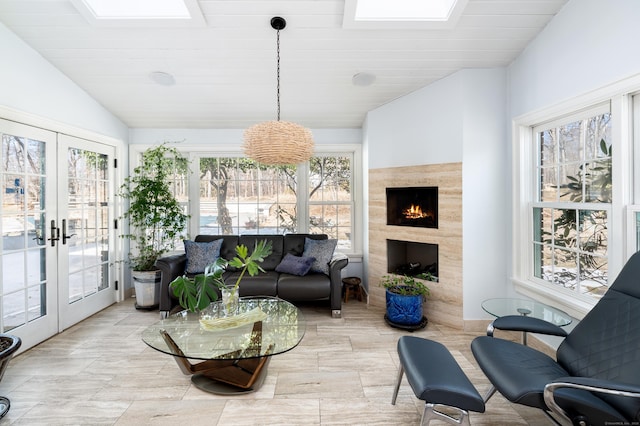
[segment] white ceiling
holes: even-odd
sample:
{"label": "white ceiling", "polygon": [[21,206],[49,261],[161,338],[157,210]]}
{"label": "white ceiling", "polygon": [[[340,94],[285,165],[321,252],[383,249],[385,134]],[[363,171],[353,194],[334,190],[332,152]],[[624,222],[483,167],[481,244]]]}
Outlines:
{"label": "white ceiling", "polygon": [[[469,0],[455,27],[450,29],[348,29],[343,27],[344,0],[198,0],[206,22],[205,26],[171,27],[131,26],[127,27],[97,26],[90,24],[69,0],[0,0],[0,21],[131,128],[244,128],[257,122],[276,119],[276,32],[270,25],[271,16],[283,16],[288,25],[281,33],[281,119],[296,122],[311,128],[360,128],[368,111],[464,68],[499,67],[509,65],[568,0]],[[161,86],[151,81],[149,74],[155,70],[173,74],[177,83],[173,86]],[[373,73],[377,78],[371,86],[361,87],[352,85],[352,75],[362,72]]]}

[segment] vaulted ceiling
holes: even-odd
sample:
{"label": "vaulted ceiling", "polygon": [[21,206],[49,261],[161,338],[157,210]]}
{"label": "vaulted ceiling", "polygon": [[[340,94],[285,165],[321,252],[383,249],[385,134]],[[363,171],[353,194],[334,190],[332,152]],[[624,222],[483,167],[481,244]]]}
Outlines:
{"label": "vaulted ceiling", "polygon": [[[281,32],[281,118],[312,128],[359,128],[368,111],[464,68],[487,68],[507,66],[547,24],[568,0],[470,0],[453,28],[355,28],[344,25],[345,0],[197,0],[205,23],[184,26],[128,24],[124,26],[103,26],[90,23],[69,0],[0,0],[0,21],[131,128],[243,128],[255,123],[276,118],[276,33],[269,24],[272,16],[283,16],[288,24]],[[169,73],[175,78],[175,85],[165,86],[153,82],[148,75],[157,71]],[[375,75],[375,81],[369,86],[355,86],[351,78],[360,72]]]}

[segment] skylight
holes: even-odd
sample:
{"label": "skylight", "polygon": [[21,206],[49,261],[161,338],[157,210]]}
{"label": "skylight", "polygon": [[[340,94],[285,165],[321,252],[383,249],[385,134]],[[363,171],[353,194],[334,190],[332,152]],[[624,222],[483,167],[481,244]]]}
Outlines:
{"label": "skylight", "polygon": [[92,24],[98,26],[166,26],[203,25],[205,21],[197,0],[70,0],[80,13]]}
{"label": "skylight", "polygon": [[390,28],[399,29],[416,28],[420,29],[437,28],[451,28],[455,25],[466,5],[468,0],[345,0],[345,12],[343,24],[344,28],[364,28],[379,29]]}
{"label": "skylight", "polygon": [[411,20],[415,21],[432,20],[444,20],[448,19],[456,0],[396,0],[392,1],[384,0],[358,0],[355,15],[355,20]]}
{"label": "skylight", "polygon": [[190,14],[183,0],[82,0],[97,19],[186,19],[190,18]]}

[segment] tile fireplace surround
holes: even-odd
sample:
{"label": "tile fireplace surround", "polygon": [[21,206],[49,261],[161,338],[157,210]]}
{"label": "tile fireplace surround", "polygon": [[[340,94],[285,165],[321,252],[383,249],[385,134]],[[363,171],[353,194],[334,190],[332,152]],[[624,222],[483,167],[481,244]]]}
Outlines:
{"label": "tile fireplace surround", "polygon": [[[379,278],[387,273],[387,240],[400,240],[438,245],[439,269],[439,283],[429,283],[431,294],[425,305],[427,320],[464,330],[463,311],[462,264],[462,163],[449,163],[444,164],[400,167],[369,170],[369,260],[368,265],[369,287],[369,303],[375,306],[385,306],[385,293],[383,288],[379,286]],[[438,186],[438,228],[428,228],[393,226],[387,225],[386,187],[413,187]]]}

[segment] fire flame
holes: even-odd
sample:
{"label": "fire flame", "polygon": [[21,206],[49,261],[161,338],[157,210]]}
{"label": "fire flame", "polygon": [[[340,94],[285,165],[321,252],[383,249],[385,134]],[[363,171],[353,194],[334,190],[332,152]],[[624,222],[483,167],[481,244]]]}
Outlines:
{"label": "fire flame", "polygon": [[427,212],[423,212],[420,206],[418,205],[411,204],[411,206],[403,211],[403,214],[405,218],[410,219],[419,219],[423,218],[430,217],[430,214]]}

